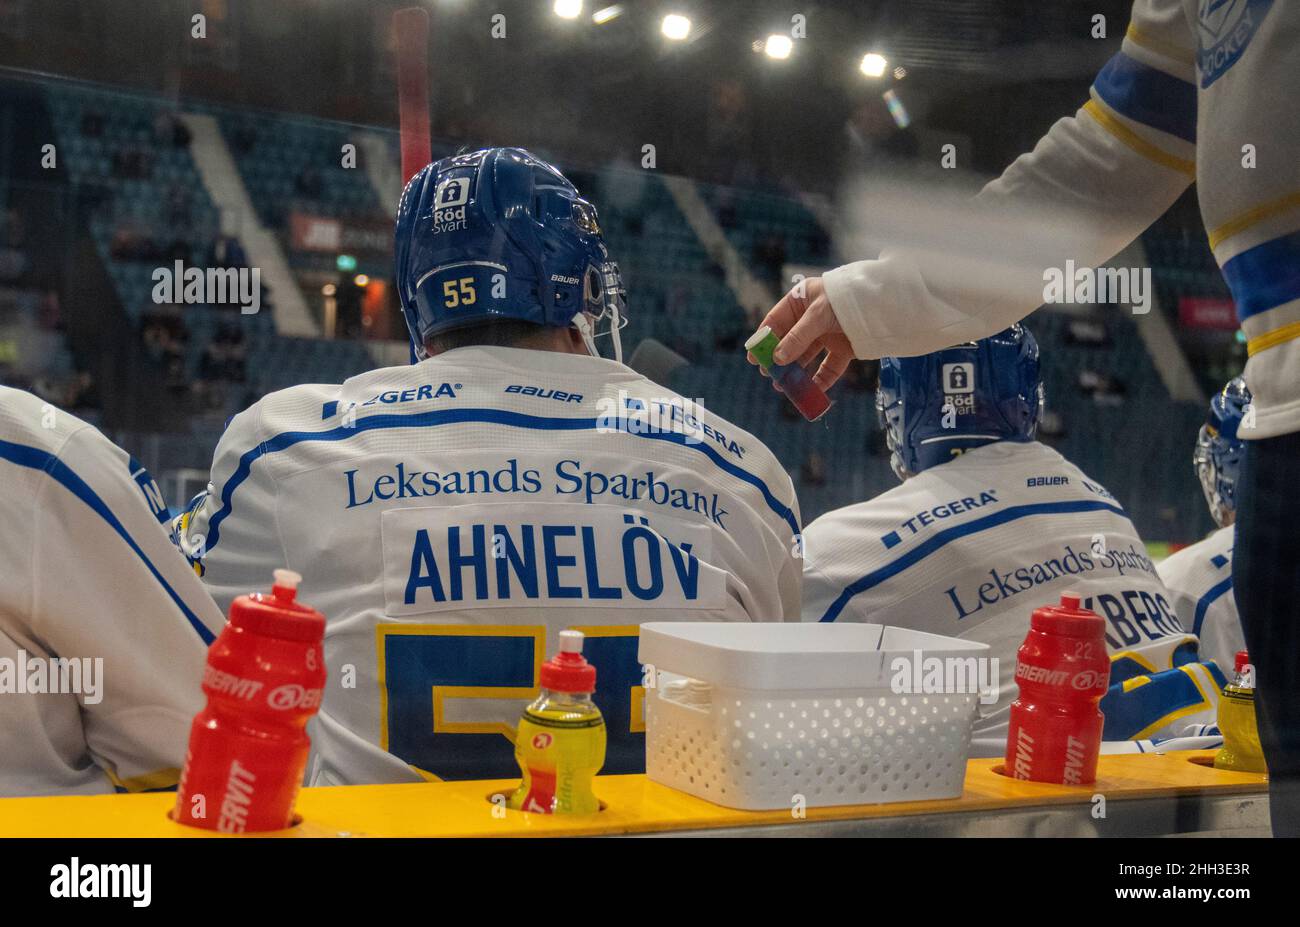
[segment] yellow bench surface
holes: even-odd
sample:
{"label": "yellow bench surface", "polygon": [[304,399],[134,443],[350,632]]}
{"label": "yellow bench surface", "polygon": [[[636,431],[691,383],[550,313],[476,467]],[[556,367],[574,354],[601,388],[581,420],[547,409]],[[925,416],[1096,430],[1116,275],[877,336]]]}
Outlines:
{"label": "yellow bench surface", "polygon": [[[515,787],[512,780],[446,782],[302,789],[296,808],[303,821],[296,827],[264,836],[289,837],[403,837],[597,835],[683,831],[780,824],[797,828],[804,821],[834,821],[948,813],[988,812],[1037,806],[1086,805],[1099,793],[1109,801],[1143,798],[1265,792],[1266,776],[1217,770],[1209,765],[1213,752],[1197,751],[1163,755],[1131,754],[1100,757],[1097,782],[1084,786],[1063,786],[1017,781],[1000,774],[1001,760],[970,760],[962,796],[956,799],[808,809],[801,820],[788,811],[738,812],[651,782],[643,774],[599,777],[595,789],[607,808],[594,816],[551,816],[509,811],[490,802],[490,795]],[[0,799],[0,837],[232,837],[176,824],[166,816],[176,798],[172,792],[128,795]]]}

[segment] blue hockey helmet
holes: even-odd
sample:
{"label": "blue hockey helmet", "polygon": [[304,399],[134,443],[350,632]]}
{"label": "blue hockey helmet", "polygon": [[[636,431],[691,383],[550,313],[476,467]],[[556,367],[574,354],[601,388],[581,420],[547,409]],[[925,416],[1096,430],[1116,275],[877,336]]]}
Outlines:
{"label": "blue hockey helmet", "polygon": [[1034,438],[1044,402],[1038,346],[1030,331],[1017,324],[1003,331],[984,339],[916,357],[882,357],[876,404],[891,452],[891,465],[901,480],[977,447],[998,441],[1028,442]]}
{"label": "blue hockey helmet", "polygon": [[1236,505],[1235,488],[1244,448],[1237,433],[1246,409],[1251,404],[1251,394],[1243,378],[1237,376],[1212,398],[1206,423],[1200,428],[1193,454],[1193,463],[1213,519],[1222,528],[1234,522]]}
{"label": "blue hockey helmet", "polygon": [[395,238],[396,281],[414,352],[419,359],[427,357],[424,340],[433,335],[498,319],[522,320],[545,326],[579,328],[592,354],[597,354],[596,334],[611,334],[615,358],[622,360],[618,332],[624,321],[624,288],[617,265],[609,259],[595,209],[555,167],[519,148],[491,148],[449,157],[427,165],[409,181],[398,207]]}

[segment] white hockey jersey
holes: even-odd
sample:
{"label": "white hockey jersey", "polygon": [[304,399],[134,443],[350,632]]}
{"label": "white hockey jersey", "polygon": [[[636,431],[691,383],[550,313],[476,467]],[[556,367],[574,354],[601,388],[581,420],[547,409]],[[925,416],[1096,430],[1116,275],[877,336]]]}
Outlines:
{"label": "white hockey jersey", "polygon": [[0,724],[0,796],[113,792],[175,786],[185,756],[190,723],[203,704],[200,684],[207,645],[223,623],[212,599],[167,535],[167,510],[156,484],[146,471],[93,427],[27,393],[0,386]]}
{"label": "white hockey jersey", "polygon": [[1218,530],[1199,542],[1171,555],[1158,565],[1158,572],[1169,591],[1173,605],[1181,623],[1199,637],[1202,659],[1214,659],[1227,675],[1232,673],[1236,653],[1246,647],[1232,587],[1232,556],[1234,529],[1230,526]]}
{"label": "white hockey jersey", "polygon": [[476,346],[455,350],[415,365],[374,370],[337,385],[302,385],[271,394],[232,420],[217,449],[209,489],[182,518],[184,542],[193,556],[202,555],[205,580],[223,609],[235,595],[266,586],[273,567],[285,565],[303,574],[301,597],[328,617],[324,652],[331,677],[312,732],[315,753],[310,782],[339,784],[518,775],[512,745],[514,724],[538,688],[539,665],[558,645],[558,631],[574,626],[588,634],[584,652],[599,670],[596,700],[608,722],[607,773],[643,769],[642,668],[636,659],[638,624],[651,620],[798,620],[802,571],[797,557],[798,510],[790,478],[761,441],[617,363],[587,356]]}
{"label": "white hockey jersey", "polygon": [[855,262],[824,274],[827,296],[858,357],[913,356],[991,335],[1027,315],[1047,299],[1044,268],[1059,272],[1071,262],[1089,269],[1112,258],[1158,218],[1194,179],[1211,248],[1232,292],[1250,356],[1244,376],[1251,385],[1254,411],[1239,429],[1242,438],[1263,438],[1300,430],[1300,105],[1300,3],[1262,0],[1137,0],[1120,50],[1096,77],[1089,99],[1074,116],[1058,120],[1032,151],[1018,158],[970,204],[939,218],[924,212],[925,199],[912,191],[897,204],[875,199],[872,221],[883,239],[881,260]]}
{"label": "white hockey jersey", "polygon": [[1039,443],[998,442],[979,448],[927,470],[871,500],[825,514],[805,530],[804,621],[856,620],[898,626],[986,643],[997,662],[997,702],[983,705],[974,729],[971,755],[999,756],[1004,751],[1010,704],[1016,697],[1016,653],[1028,631],[1033,609],[1057,603],[1065,590],[1078,591],[1085,606],[1106,619],[1111,663],[1110,688],[1103,701],[1107,741],[1171,736],[1191,722],[1214,722],[1223,678],[1216,666],[1199,663],[1196,637],[1183,627],[1136,530],[1112,495],[1053,450]]}

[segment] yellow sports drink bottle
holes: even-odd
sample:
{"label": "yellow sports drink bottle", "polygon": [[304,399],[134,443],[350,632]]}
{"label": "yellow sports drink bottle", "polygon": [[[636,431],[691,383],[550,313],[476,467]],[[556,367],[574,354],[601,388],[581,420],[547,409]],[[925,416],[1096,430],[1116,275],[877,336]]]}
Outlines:
{"label": "yellow sports drink bottle", "polygon": [[1253,668],[1249,663],[1248,654],[1245,650],[1237,652],[1234,663],[1234,682],[1224,689],[1220,699],[1218,725],[1225,742],[1215,757],[1213,765],[1217,768],[1248,772],[1267,772],[1258,731],[1254,699]]}
{"label": "yellow sports drink bottle", "polygon": [[582,814],[599,812],[599,803],[592,788],[593,780],[605,762],[606,732],[603,716],[590,698],[596,683],[596,669],[582,657],[583,633],[570,630],[560,632],[560,652],[540,669],[541,694],[524,712],[515,738],[515,755],[523,776],[522,784],[510,795],[507,804],[510,809],[541,813]]}

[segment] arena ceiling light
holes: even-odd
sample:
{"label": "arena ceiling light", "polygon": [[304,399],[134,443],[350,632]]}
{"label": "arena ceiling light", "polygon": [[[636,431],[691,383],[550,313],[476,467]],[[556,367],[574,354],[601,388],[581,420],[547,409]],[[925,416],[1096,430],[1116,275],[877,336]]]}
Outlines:
{"label": "arena ceiling light", "polygon": [[623,8],[619,3],[596,10],[592,15],[592,19],[595,24],[600,25],[608,22],[616,18],[623,13]]}
{"label": "arena ceiling light", "polygon": [[793,47],[791,36],[780,34],[773,34],[768,37],[764,46],[764,51],[768,57],[782,60],[789,57]]}
{"label": "arena ceiling light", "polygon": [[664,36],[671,40],[678,41],[684,40],[689,36],[692,24],[689,18],[679,14],[668,14],[663,19],[661,28]]}
{"label": "arena ceiling light", "polygon": [[555,0],[553,7],[554,13],[559,17],[565,19],[576,19],[582,14],[583,8],[583,0]]}
{"label": "arena ceiling light", "polygon": [[884,75],[888,66],[888,61],[884,56],[874,52],[865,54],[862,60],[859,69],[864,76],[871,78],[878,78]]}

